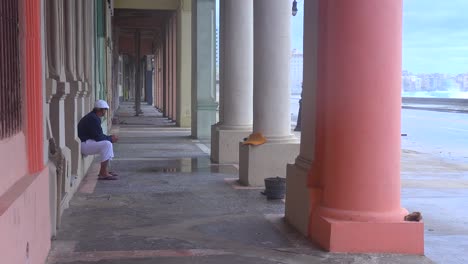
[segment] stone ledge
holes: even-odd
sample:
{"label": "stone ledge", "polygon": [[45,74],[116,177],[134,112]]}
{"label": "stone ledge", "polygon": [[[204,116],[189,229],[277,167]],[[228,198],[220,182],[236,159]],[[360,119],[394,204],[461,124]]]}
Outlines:
{"label": "stone ledge", "polygon": [[248,186],[264,186],[264,179],[270,177],[286,177],[287,164],[294,163],[295,159],[299,153],[300,145],[298,142],[294,143],[283,143],[279,142],[277,143],[268,143],[258,146],[243,145],[242,143],[239,143],[239,177],[241,184]]}
{"label": "stone ledge", "polygon": [[361,222],[337,220],[316,215],[312,215],[310,229],[310,237],[322,248],[331,252],[362,253],[394,253],[403,254],[424,255],[424,226],[423,222],[407,222],[403,221],[399,222]]}

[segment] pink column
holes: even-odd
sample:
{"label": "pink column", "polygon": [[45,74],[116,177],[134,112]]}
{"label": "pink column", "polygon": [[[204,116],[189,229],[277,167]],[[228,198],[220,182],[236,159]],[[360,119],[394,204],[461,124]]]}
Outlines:
{"label": "pink column", "polygon": [[170,65],[169,63],[170,70],[169,68],[170,74],[170,119],[175,121],[174,105],[173,103],[175,87],[174,84],[174,78],[175,74],[174,69],[174,61],[175,63],[174,54],[174,33],[172,29],[172,27],[173,15],[168,22],[169,37],[169,41],[170,45],[169,47]]}
{"label": "pink column", "polygon": [[155,69],[154,73],[155,85],[155,106],[158,110],[160,108],[159,97],[160,99],[159,93],[160,89],[159,82],[159,61],[158,56],[159,52],[157,50],[155,57]]}
{"label": "pink column", "polygon": [[164,55],[165,61],[164,66],[165,80],[164,92],[165,90],[164,101],[165,99],[164,106],[164,116],[166,117],[170,117],[169,110],[169,101],[170,97],[169,96],[170,84],[169,77],[170,79],[169,64],[169,36],[168,27],[166,24],[165,29],[165,38]]}
{"label": "pink column", "polygon": [[163,74],[164,70],[163,59],[163,48],[164,46],[161,40],[160,46],[158,52],[158,77],[159,93],[159,97],[158,102],[159,100],[159,106],[158,108],[162,111],[164,110],[163,101],[164,101],[163,94],[164,96],[163,89],[164,84],[163,80],[164,80]]}
{"label": "pink column", "polygon": [[162,108],[162,77],[161,70],[162,66],[161,59],[161,48],[162,44],[159,44],[158,50],[157,53],[157,69],[156,67],[157,83],[158,87],[157,88],[157,100],[158,104],[157,108],[161,110]]}
{"label": "pink column", "polygon": [[168,45],[167,49],[168,55],[168,84],[168,117],[169,119],[173,119],[172,107],[173,87],[173,82],[172,75],[173,77],[172,66],[173,60],[172,51],[172,39],[171,22],[172,18],[170,18],[167,22],[166,29],[167,27],[168,35]]}
{"label": "pink column", "polygon": [[309,231],[312,238],[325,249],[336,252],[387,252],[420,254],[424,252],[423,223],[404,222],[403,218],[408,212],[400,206],[400,131],[402,40],[402,0],[319,0],[319,33],[317,111],[317,141],[314,166],[309,176],[310,182],[319,182],[322,192],[318,206],[312,209]]}
{"label": "pink column", "polygon": [[44,167],[43,150],[43,111],[42,88],[41,37],[41,11],[40,2],[36,1],[24,0],[25,16],[24,18],[25,24],[24,46],[26,54],[25,58],[26,74],[25,72],[26,86],[26,98],[27,120],[27,135],[29,172],[32,174],[42,171]]}
{"label": "pink column", "polygon": [[154,72],[155,86],[155,100],[154,98],[155,106],[156,108],[160,109],[160,102],[159,104],[160,97],[159,93],[160,89],[159,80],[160,75],[159,74],[159,66],[160,68],[159,59],[159,47],[158,47],[155,53],[155,68]]}
{"label": "pink column", "polygon": [[176,24],[177,19],[177,15],[175,13],[172,18],[171,28],[172,36],[172,88],[173,92],[172,101],[172,111],[173,115],[172,120],[177,122],[177,73],[176,75],[177,69],[177,41],[176,37],[177,29]]}

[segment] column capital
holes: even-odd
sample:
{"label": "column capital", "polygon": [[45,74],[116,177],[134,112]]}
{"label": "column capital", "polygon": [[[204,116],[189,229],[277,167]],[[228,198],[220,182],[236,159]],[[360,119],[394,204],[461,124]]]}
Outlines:
{"label": "column capital", "polygon": [[60,100],[64,100],[70,93],[70,84],[65,82],[57,82],[55,95],[54,93],[53,98]]}
{"label": "column capital", "polygon": [[59,100],[63,100],[69,95],[70,91],[70,85],[69,83],[61,82],[56,81],[58,80],[47,78],[46,81],[46,87],[45,85],[46,93],[46,102],[49,103],[53,100],[51,99]]}
{"label": "column capital", "polygon": [[185,12],[189,12],[192,11],[192,0],[180,0],[180,7],[179,7],[181,11]]}
{"label": "column capital", "polygon": [[79,96],[83,93],[83,89],[84,83],[77,81],[73,81],[75,82],[70,82],[70,90],[69,97],[73,97],[75,98]]}

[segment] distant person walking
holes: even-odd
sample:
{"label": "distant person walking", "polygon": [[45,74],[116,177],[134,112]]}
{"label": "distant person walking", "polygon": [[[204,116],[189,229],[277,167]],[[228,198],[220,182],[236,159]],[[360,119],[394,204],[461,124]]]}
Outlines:
{"label": "distant person walking", "polygon": [[297,121],[296,126],[294,130],[295,131],[301,131],[302,127],[302,110],[303,92],[303,83],[301,83],[301,97],[299,101],[299,108]]}
{"label": "distant person walking", "polygon": [[109,161],[114,157],[113,144],[118,141],[118,137],[114,135],[109,136],[104,134],[101,125],[101,118],[105,116],[109,107],[106,101],[102,100],[95,101],[94,109],[80,120],[78,124],[78,136],[81,141],[81,151],[83,155],[93,155],[100,154],[101,166],[98,177],[99,180],[117,180],[117,174],[108,171]]}

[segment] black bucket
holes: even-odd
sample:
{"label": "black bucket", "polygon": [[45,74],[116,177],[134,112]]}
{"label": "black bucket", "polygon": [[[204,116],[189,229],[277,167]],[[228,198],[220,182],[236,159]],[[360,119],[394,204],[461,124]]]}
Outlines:
{"label": "black bucket", "polygon": [[267,178],[263,181],[265,181],[265,194],[269,200],[278,199],[284,199],[285,195],[286,187],[286,179],[284,178],[277,177],[273,177],[271,178]]}

